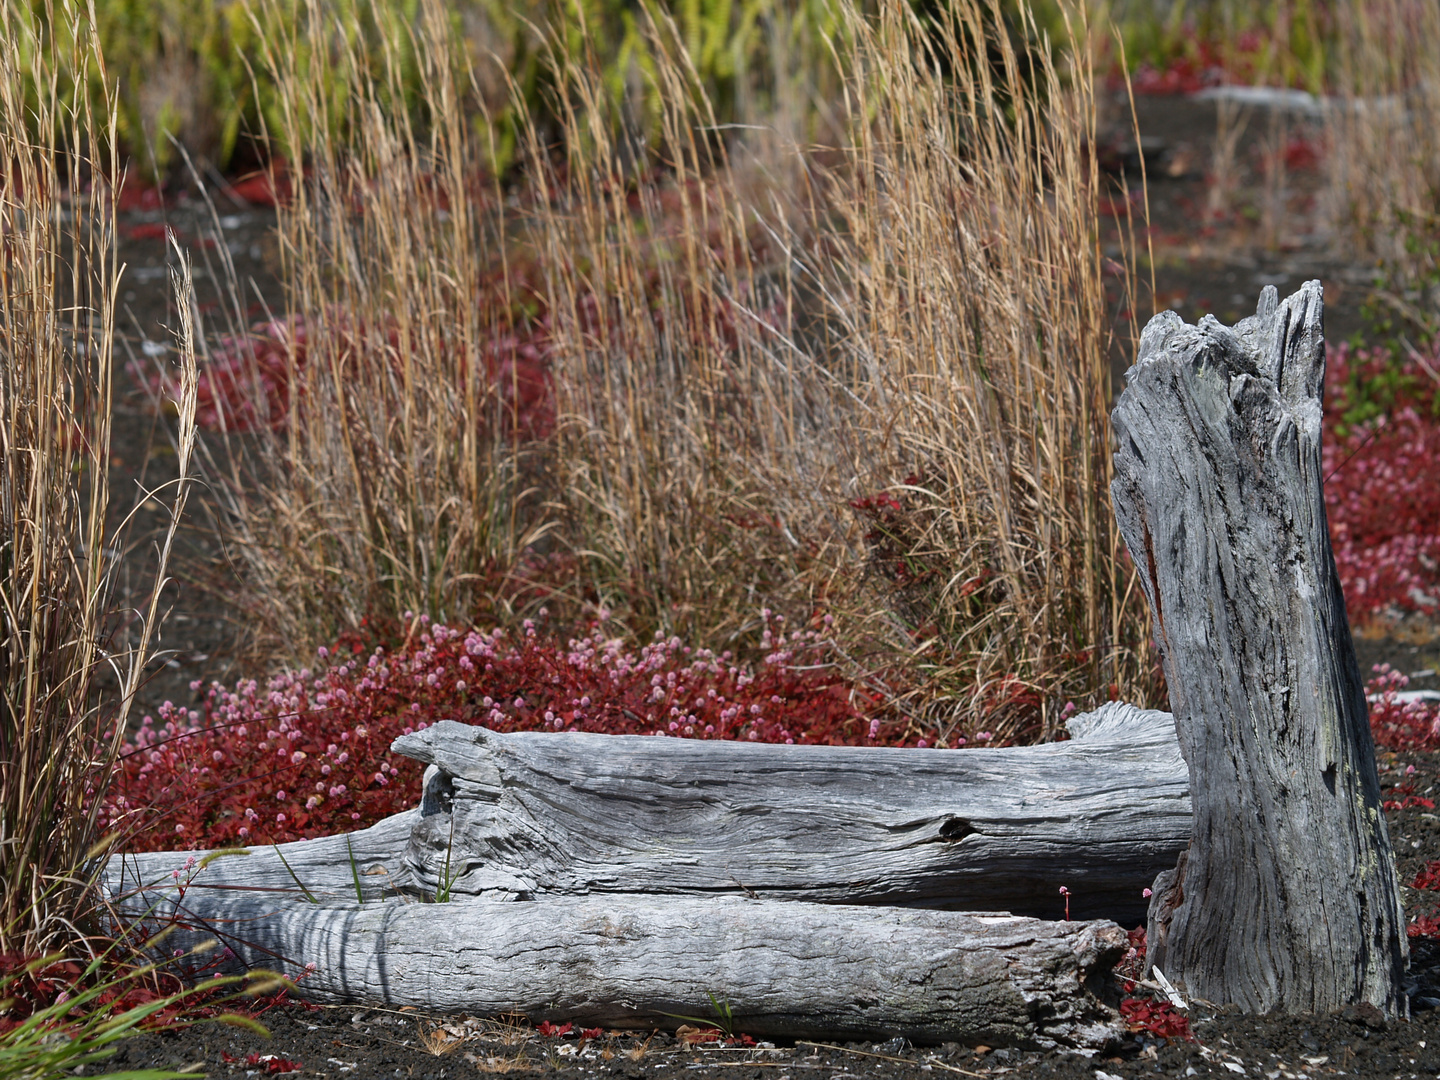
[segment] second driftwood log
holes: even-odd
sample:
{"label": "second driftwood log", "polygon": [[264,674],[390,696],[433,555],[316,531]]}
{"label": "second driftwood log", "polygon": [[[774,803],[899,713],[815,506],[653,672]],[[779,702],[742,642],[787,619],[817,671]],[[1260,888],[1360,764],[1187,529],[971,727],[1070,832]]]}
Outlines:
{"label": "second driftwood log", "polygon": [[191,908],[193,892],[181,899],[163,887],[147,894],[153,923],[162,924],[175,912],[179,922],[164,939],[167,952],[217,938],[235,954],[230,963],[273,969],[297,978],[304,997],[319,1002],[385,1005],[473,1015],[523,1014],[532,1021],[573,1022],[586,1027],[672,1027],[687,1017],[713,1020],[751,1035],[866,1039],[903,1037],[916,1042],[1101,1048],[1123,1035],[1123,1022],[1104,1000],[1105,978],[1128,944],[1124,930],[1112,923],[1044,921],[1007,916],[710,898],[607,896],[556,898],[538,904],[461,899],[445,903],[312,904],[253,893],[231,895],[216,918],[199,918]]}

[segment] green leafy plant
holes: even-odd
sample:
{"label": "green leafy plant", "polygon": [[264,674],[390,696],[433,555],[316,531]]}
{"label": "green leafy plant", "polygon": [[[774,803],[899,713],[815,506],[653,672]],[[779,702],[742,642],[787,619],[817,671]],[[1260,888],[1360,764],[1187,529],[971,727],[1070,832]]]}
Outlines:
{"label": "green leafy plant", "polygon": [[[290,40],[298,68],[331,67],[341,58],[361,64],[371,78],[383,78],[386,52],[397,65],[394,108],[410,112],[412,121],[424,124],[423,63],[416,46],[423,36],[420,0],[326,0],[317,20],[307,0],[187,4],[180,0],[95,0],[96,27],[111,83],[63,62],[71,50],[59,51],[61,96],[84,96],[98,112],[113,94],[118,145],[134,174],[160,183],[180,164],[172,139],[203,160],[224,170],[249,137],[256,140],[243,157],[263,161],[273,151],[298,161],[309,140],[285,141],[280,89],[262,62],[266,41]],[[773,78],[796,60],[813,74],[828,63],[823,40],[835,26],[834,11],[824,0],[808,0],[780,19],[769,0],[690,0],[636,5],[625,0],[522,0],[447,0],[444,16],[481,77],[474,84],[479,106],[466,116],[493,152],[489,165],[502,171],[512,162],[518,128],[528,116],[547,117],[553,87],[543,28],[557,26],[563,49],[601,65],[608,94],[655,125],[660,105],[637,75],[653,70],[654,60],[641,27],[644,9],[676,18],[702,82],[728,122],[767,108],[774,95]],[[20,0],[37,22],[47,24],[50,12],[45,0]],[[322,132],[320,137],[344,140],[350,135],[342,125]],[[342,75],[331,83],[341,93],[350,80]],[[66,33],[63,16],[53,29]]]}
{"label": "green leafy plant", "polygon": [[[70,990],[61,992],[53,1002],[32,1012],[20,1022],[0,1032],[0,1076],[38,1080],[56,1080],[85,1067],[100,1064],[115,1053],[115,1044],[164,1014],[181,1012],[188,1005],[204,1002],[212,1012],[216,1005],[236,1000],[240,994],[252,995],[266,992],[278,984],[270,973],[255,973],[245,976],[216,976],[169,995],[156,995],[148,989],[155,975],[170,965],[148,964],[107,975],[117,957],[108,949],[95,956],[74,979]],[[158,1069],[142,1069],[106,1074],[113,1080],[176,1080],[192,1074]],[[269,1034],[253,1018],[234,1012],[205,1017],[203,1021],[248,1028],[262,1035]],[[55,965],[62,958],[60,953],[34,959],[11,977],[21,980]],[[131,996],[143,998],[126,1009],[113,1005]],[[0,1016],[15,1004],[14,998],[0,1001]],[[204,949],[188,954],[192,958],[201,954]]]}
{"label": "green leafy plant", "polygon": [[[273,850],[305,899],[312,904],[318,903],[317,899],[300,880],[285,858],[278,845],[271,845]],[[356,887],[358,895],[359,891],[358,877],[357,877]],[[352,869],[353,867],[353,853],[352,855]]]}
{"label": "green leafy plant", "polygon": [[[363,907],[365,901],[357,863],[353,849],[353,844],[350,836],[347,832],[346,838],[349,866],[351,870],[353,885],[355,892],[357,903]],[[447,857],[447,870],[448,868],[448,855]]]}
{"label": "green leafy plant", "polygon": [[447,845],[446,858],[441,878],[437,886],[435,897],[435,903],[447,903],[451,900],[453,885],[460,875],[459,869],[452,875],[451,868],[451,862],[453,850],[454,816],[452,812],[450,827],[450,833]]}
{"label": "green leafy plant", "polygon": [[733,1039],[735,1034],[732,1008],[727,996],[718,996],[712,992],[707,992],[712,1010],[712,1016],[708,1018],[665,1012],[661,1014],[703,1027],[712,1027],[719,1031],[725,1040]]}

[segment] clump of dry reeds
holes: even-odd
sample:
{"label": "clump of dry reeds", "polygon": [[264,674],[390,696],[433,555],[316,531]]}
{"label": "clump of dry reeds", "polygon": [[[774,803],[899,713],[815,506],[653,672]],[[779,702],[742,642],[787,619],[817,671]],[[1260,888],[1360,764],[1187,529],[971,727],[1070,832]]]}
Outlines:
{"label": "clump of dry reeds", "polygon": [[884,4],[875,22],[848,6],[835,58],[849,79],[840,125],[842,154],[806,154],[783,187],[737,165],[744,146],[721,142],[679,51],[655,47],[666,131],[660,151],[618,141],[597,81],[574,62],[564,70],[569,103],[563,195],[540,210],[561,404],[562,536],[586,557],[591,591],[650,627],[728,642],[765,603],[802,620],[831,613],[839,652],[933,736],[985,727],[1049,734],[1065,699],[1151,692],[1147,629],[1120,552],[1109,502],[1109,333],[1095,203],[1094,112],[1085,27],[1077,25],[1068,69],[1044,43],[1024,51],[1007,35],[1002,7],[981,0],[924,25],[902,4]]}
{"label": "clump of dry reeds", "polygon": [[[72,102],[58,96],[56,74],[64,65],[82,87],[90,77],[105,85],[104,66],[88,18],[72,9],[56,9],[42,25],[16,4],[4,4],[0,14],[0,438],[0,810],[0,953],[31,957],[76,936],[102,844],[96,819],[157,626],[170,544],[183,504],[193,429],[194,351],[183,349],[178,482],[171,528],[161,545],[149,607],[126,624],[110,609],[115,552],[122,538],[106,532],[115,299],[120,272],[115,256],[111,182],[120,175],[115,153],[115,113],[94,115],[84,97]],[[112,673],[119,690],[100,691]]]}
{"label": "clump of dry reeds", "polygon": [[848,422],[831,427],[832,443],[851,464],[851,496],[867,497],[869,581],[895,644],[925,676],[905,696],[910,708],[948,730],[976,722],[1036,725],[1031,735],[1054,731],[1062,701],[1117,694],[1143,700],[1152,692],[1147,633],[1120,550],[1109,499],[1110,338],[1096,213],[1095,114],[1088,25],[1068,25],[1070,41],[1047,43],[1029,21],[1020,24],[1024,48],[1007,32],[1001,3],[973,0],[924,25],[902,4],[885,5],[873,25],[855,17],[855,47],[841,67],[852,74],[847,107],[852,137],[846,165],[830,174],[825,205],[836,227],[815,273],[828,300]]}
{"label": "clump of dry reeds", "polygon": [[[222,489],[255,620],[283,655],[300,656],[371,615],[397,615],[408,609],[465,620],[536,533],[523,474],[524,429],[517,431],[515,394],[498,373],[497,341],[514,332],[511,315],[528,298],[509,293],[501,192],[482,178],[488,147],[477,146],[465,112],[479,101],[445,10],[427,2],[412,42],[378,30],[373,54],[362,35],[338,32],[321,0],[313,0],[292,37],[266,39],[264,53],[277,87],[276,139],[304,162],[305,176],[279,210],[279,231],[292,323],[289,413],[276,429],[259,433],[234,455]],[[405,107],[400,58],[409,45],[421,66],[422,103],[416,111]]]}
{"label": "clump of dry reeds", "polygon": [[1386,278],[1384,296],[1401,320],[1433,333],[1440,328],[1440,47],[1440,7],[1422,0],[1354,0],[1336,6],[1335,95],[1327,115],[1328,150],[1325,159],[1328,210],[1346,254],[1373,257]]}
{"label": "clump of dry reeds", "polygon": [[[797,625],[828,626],[836,663],[916,720],[917,734],[1052,732],[1065,699],[1147,694],[1147,635],[1109,512],[1108,329],[1098,230],[1089,27],[1075,26],[1067,65],[1028,22],[1029,48],[1013,41],[999,3],[969,0],[927,25],[893,2],[875,19],[841,6],[830,57],[846,88],[842,101],[788,108],[786,125],[717,125],[677,30],[661,19],[648,25],[652,116],[642,117],[581,52],[553,49],[557,145],[533,125],[521,133],[522,180],[507,194],[476,183],[486,157],[462,121],[478,95],[446,21],[430,6],[415,33],[426,64],[421,127],[394,108],[393,43],[372,66],[333,43],[349,92],[337,95],[323,64],[287,68],[288,45],[272,47],[284,142],[304,150],[305,181],[279,215],[294,312],[304,312],[306,341],[285,426],[259,435],[251,472],[230,482],[232,516],[257,604],[297,657],[362,616],[420,610],[462,621],[494,599],[497,567],[514,582],[524,562],[546,561],[551,602],[572,616],[603,615],[635,639],[675,633],[704,646],[761,645],[767,607]],[[554,402],[554,425],[520,432],[503,415],[515,401],[482,362],[488,342],[524,322],[542,338]],[[829,130],[830,149],[786,141],[796,130]],[[343,146],[306,135],[348,130]],[[507,315],[494,312],[497,280]]]}
{"label": "clump of dry reeds", "polygon": [[[649,143],[584,58],[555,51],[564,155],[556,162],[529,128],[527,152],[549,197],[536,200],[531,225],[547,296],[559,423],[550,460],[557,540],[575,555],[577,594],[637,637],[676,634],[720,649],[757,632],[764,606],[802,616],[824,609],[827,579],[844,560],[844,503],[825,503],[835,489],[829,456],[814,457],[813,429],[830,419],[831,389],[809,382],[817,371],[809,356],[785,357],[774,352],[795,321],[788,266],[752,209],[779,195],[776,177],[730,157],[754,148],[728,146],[673,24],[648,24],[656,84],[648,96],[661,104],[659,143]],[[771,157],[766,163],[794,176],[793,163]]]}

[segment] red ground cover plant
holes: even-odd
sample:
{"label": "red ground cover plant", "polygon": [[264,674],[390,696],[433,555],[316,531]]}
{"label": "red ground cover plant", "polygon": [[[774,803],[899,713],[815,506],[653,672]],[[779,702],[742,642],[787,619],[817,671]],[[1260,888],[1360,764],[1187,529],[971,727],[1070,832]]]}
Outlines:
{"label": "red ground cover plant", "polygon": [[1410,888],[1435,891],[1440,890],[1440,860],[1429,862],[1416,876],[1411,883]]}
{"label": "red ground cover plant", "polygon": [[[107,965],[87,965],[58,955],[42,958],[0,953],[0,1037],[16,1029],[36,1014],[76,999],[85,1015],[117,1018],[138,1007],[165,1002],[138,1024],[140,1030],[152,1031],[184,1027],[206,1020],[240,1017],[254,1021],[274,1008],[301,1004],[290,996],[290,987],[253,992],[242,991],[229,979],[206,983],[207,976],[218,975],[220,964],[231,954],[221,949],[206,956],[178,958],[156,967],[152,958],[136,954],[117,954]],[[100,949],[115,950],[125,946],[126,942],[91,941]],[[55,1022],[57,1032],[65,1032],[71,1018],[60,1014]]]}
{"label": "red ground cover plant", "polygon": [[[1407,927],[1407,935],[1412,938],[1440,938],[1440,913],[1431,913],[1414,916]],[[1416,876],[1409,885],[1413,889],[1431,891],[1440,891],[1440,860],[1429,862]]]}
{"label": "red ground cover plant", "polygon": [[1352,624],[1362,624],[1376,617],[1416,613],[1432,618],[1440,614],[1440,483],[1440,421],[1437,417],[1440,359],[1413,354],[1398,365],[1385,350],[1356,350],[1344,344],[1330,350],[1327,367],[1327,397],[1323,459],[1326,504],[1335,556]]}
{"label": "red ground cover plant", "polygon": [[[1140,62],[1130,76],[1131,86],[1136,94],[1169,95],[1192,94],[1210,87],[1228,84],[1246,86],[1274,80],[1262,76],[1272,65],[1266,62],[1273,43],[1259,26],[1244,30],[1229,37],[1206,37],[1191,19],[1183,25],[1170,32],[1166,41],[1158,43],[1152,55]],[[1117,58],[1106,79],[1110,90],[1124,88],[1124,75]]]}
{"label": "red ground cover plant", "polygon": [[0,1036],[12,1030],[36,1012],[73,995],[74,988],[83,971],[82,965],[72,960],[57,959],[42,966],[36,966],[43,958],[0,953],[0,1001],[6,1004],[0,1016]]}
{"label": "red ground cover plant", "polygon": [[[766,612],[765,657],[750,670],[729,655],[688,647],[673,637],[630,652],[598,622],[589,635],[564,644],[544,638],[529,621],[517,641],[501,630],[465,632],[416,618],[412,640],[393,652],[356,645],[337,655],[323,649],[318,668],[277,675],[263,690],[255,680],[210,687],[202,710],[161,706],[159,722],[145,716],[101,810],[104,826],[124,830],[134,849],[170,850],[280,842],[362,828],[415,804],[419,796],[420,764],[390,751],[392,739],[445,718],[504,731],[569,731],[808,744],[928,747],[904,718],[883,720],[865,713],[871,698],[821,664],[827,648],[822,630],[785,631],[781,617]],[[1439,746],[1440,708],[1396,697],[1409,680],[1383,666],[1369,685],[1372,726],[1378,746],[1403,749]],[[1397,806],[1420,797],[1398,789],[1389,793]]]}
{"label": "red ground cover plant", "polygon": [[1188,1019],[1168,1001],[1129,998],[1121,1000],[1120,1009],[1122,1017],[1131,1031],[1145,1031],[1162,1038],[1180,1038],[1188,1041],[1193,1039]]}
{"label": "red ground cover plant", "polygon": [[502,630],[467,632],[415,618],[410,643],[392,652],[358,646],[340,656],[323,649],[317,668],[277,675],[265,687],[244,679],[232,689],[213,683],[200,710],[162,706],[158,721],[145,716],[102,807],[103,826],[123,830],[134,848],[176,850],[286,841],[360,828],[416,803],[421,775],[419,764],[389,751],[393,738],[447,718],[501,731],[573,731],[791,743],[922,746],[907,721],[870,718],[861,709],[871,698],[837,676],[826,660],[825,628],[787,631],[781,616],[764,611],[763,659],[749,669],[728,654],[690,648],[674,637],[630,652],[598,622],[587,636],[562,643],[544,638],[530,620],[513,639]]}
{"label": "red ground cover plant", "polygon": [[[1440,746],[1440,704],[1402,697],[1410,677],[1383,664],[1374,668],[1374,675],[1365,688],[1370,702],[1370,723],[1376,746],[1399,751],[1435,749]],[[1401,785],[1393,791],[1401,800],[1421,800],[1405,802],[1406,806],[1428,804],[1428,808],[1433,808],[1434,803],[1414,795],[1412,786]],[[1387,801],[1386,809],[1392,808]]]}
{"label": "red ground cover plant", "polygon": [[1433,800],[1415,794],[1415,784],[1405,784],[1394,787],[1387,793],[1398,797],[1382,800],[1382,807],[1385,811],[1410,809],[1414,808],[1430,810],[1434,809],[1436,804]]}
{"label": "red ground cover plant", "polygon": [[1412,937],[1440,938],[1440,915],[1428,915],[1416,919],[1407,925],[1407,936]]}
{"label": "red ground cover plant", "polygon": [[[1144,1031],[1162,1038],[1179,1038],[1190,1041],[1194,1038],[1189,1026],[1188,1018],[1178,1012],[1169,1000],[1126,997],[1120,1003],[1121,1015],[1132,1032]],[[1115,974],[1123,980],[1122,987],[1127,994],[1135,990],[1137,981],[1145,973],[1146,933],[1145,927],[1138,927],[1128,932],[1129,948],[1115,970]]]}

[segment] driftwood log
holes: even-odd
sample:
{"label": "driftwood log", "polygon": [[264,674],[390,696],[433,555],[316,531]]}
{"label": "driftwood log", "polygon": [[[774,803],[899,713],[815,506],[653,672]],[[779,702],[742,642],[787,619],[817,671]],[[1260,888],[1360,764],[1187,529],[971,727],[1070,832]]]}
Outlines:
{"label": "driftwood log", "polygon": [[1148,597],[1194,804],[1193,838],[1176,869],[1157,881],[1150,915],[1149,958],[1192,995],[1254,1011],[1321,1012],[1366,1001],[1393,1015],[1406,1010],[1400,982],[1408,954],[1394,865],[1383,814],[1365,698],[1330,545],[1322,492],[1321,407],[1325,355],[1321,285],[1313,280],[1281,304],[1273,287],[1262,292],[1256,315],[1228,329],[1209,316],[1193,327],[1169,311],[1151,319],[1113,417],[1117,443],[1113,492],[1117,520]]}
{"label": "driftwood log", "polygon": [[[1125,1029],[1114,1009],[1103,1002],[1105,977],[1128,946],[1124,930],[1110,922],[1063,922],[913,909],[883,909],[723,898],[605,896],[557,898],[534,904],[462,899],[444,903],[312,904],[252,893],[231,898],[222,921],[206,922],[179,905],[179,928],[163,940],[166,951],[218,937],[244,963],[297,976],[305,998],[319,1002],[387,1004],[480,1015],[521,1012],[533,1021],[573,1021],[583,1026],[674,1027],[686,1017],[720,1020],[714,1004],[729,1010],[735,1031],[784,1037],[907,1038],[915,1041],[1099,1048],[1117,1040]],[[164,923],[173,906],[164,902],[153,907],[155,921]]]}
{"label": "driftwood log", "polygon": [[[432,898],[439,893],[518,901],[601,892],[740,896],[850,904],[883,904],[1063,917],[1065,886],[1074,918],[1105,917],[1133,926],[1145,918],[1143,891],[1160,871],[1172,865],[1190,837],[1188,780],[1169,715],[1115,703],[1070,721],[1071,741],[1040,746],[966,751],[763,745],[651,737],[493,732],[448,721],[396,740],[395,749],[428,764],[421,807],[356,833],[259,849],[243,860],[220,859],[195,883],[194,904],[208,891],[221,903],[238,888],[306,889],[321,899],[355,897],[352,852],[366,897]],[[150,853],[112,862],[112,893],[167,879],[186,854]]]}
{"label": "driftwood log", "polygon": [[[1074,914],[1105,908],[1138,919],[1145,884],[1177,856],[1190,832],[1187,780],[1169,715],[1114,704],[1071,721],[1072,741],[1039,747],[960,751],[761,746],[655,738],[494,733],[447,722],[397,741],[396,748],[430,763],[421,806],[361,831],[219,857],[175,877],[191,852],[116,855],[106,868],[105,883],[121,919],[168,927],[166,951],[214,937],[230,947],[237,963],[303,974],[304,993],[319,1000],[384,1003],[482,1014],[504,1012],[591,1024],[674,1024],[678,1016],[707,1016],[711,993],[728,999],[738,1030],[793,1037],[902,1035],[911,1039],[1096,1047],[1117,1036],[1119,1020],[1095,990],[1126,945],[1114,922],[1062,922],[1064,885]],[[1051,921],[982,912],[1013,907],[1040,909]],[[925,908],[971,907],[970,914]]]}
{"label": "driftwood log", "polygon": [[1078,722],[1072,742],[1001,750],[956,751],[765,745],[634,736],[507,734],[445,721],[395,741],[396,750],[428,764],[425,804],[404,856],[409,880],[431,896],[445,881],[455,893],[523,898],[596,892],[746,895],[836,903],[901,905],[1062,917],[1065,886],[1074,916],[1142,920],[1150,869],[1172,864],[1190,825],[1184,778],[1170,716],[1116,704]]}

